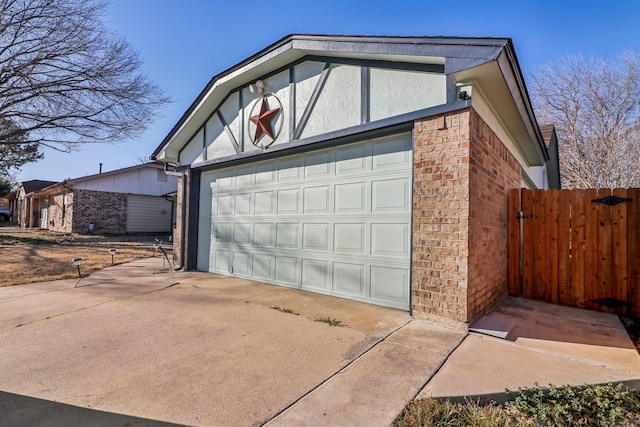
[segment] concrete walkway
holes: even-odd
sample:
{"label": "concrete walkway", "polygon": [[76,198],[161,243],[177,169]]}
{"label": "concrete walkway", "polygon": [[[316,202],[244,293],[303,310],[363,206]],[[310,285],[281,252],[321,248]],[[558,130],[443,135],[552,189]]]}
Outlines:
{"label": "concrete walkway", "polygon": [[540,386],[609,383],[623,382],[632,388],[640,389],[640,356],[619,319],[614,315],[510,297],[489,316],[512,323],[514,327],[507,339],[500,339],[482,334],[471,333],[453,353],[437,374],[422,391],[419,397],[431,397],[459,399],[468,396],[504,401],[504,389],[516,390],[520,387],[531,387],[537,382]]}
{"label": "concrete walkway", "polygon": [[[229,426],[258,425],[279,426],[388,426],[409,400],[417,396],[455,397],[465,395],[485,395],[533,384],[637,380],[640,376],[640,359],[616,316],[510,299],[493,314],[518,324],[509,340],[466,333],[411,319],[408,313],[325,296],[205,273],[168,271],[159,257],[107,268],[87,278],[0,288],[0,423],[13,426],[102,425],[160,426],[165,425]],[[329,326],[318,318],[338,319],[342,326]]]}

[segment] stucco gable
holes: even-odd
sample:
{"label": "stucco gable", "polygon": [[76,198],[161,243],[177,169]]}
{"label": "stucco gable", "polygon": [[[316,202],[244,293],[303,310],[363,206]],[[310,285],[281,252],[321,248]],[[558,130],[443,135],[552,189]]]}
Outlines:
{"label": "stucco gable", "polygon": [[[545,165],[549,156],[536,122],[511,40],[507,38],[326,36],[322,35],[290,35],[213,78],[153,153],[153,159],[180,167],[202,167],[239,161],[247,158],[273,155],[277,152],[333,139],[410,123],[420,118],[457,110],[473,105],[502,137],[508,140],[507,146],[525,167]],[[261,107],[271,115],[266,130],[274,133],[274,138],[256,133],[256,124],[250,120],[260,115]]]}

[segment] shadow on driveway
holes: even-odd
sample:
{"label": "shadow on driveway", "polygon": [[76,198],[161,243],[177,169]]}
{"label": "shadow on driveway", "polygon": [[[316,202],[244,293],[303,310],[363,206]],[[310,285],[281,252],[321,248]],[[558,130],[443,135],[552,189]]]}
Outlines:
{"label": "shadow on driveway", "polygon": [[118,427],[122,426],[133,427],[168,427],[181,425],[168,423],[84,408],[47,400],[39,399],[0,391],[0,421],[3,425],[15,427],[29,427],[33,426],[46,427],[71,426],[100,427]]}

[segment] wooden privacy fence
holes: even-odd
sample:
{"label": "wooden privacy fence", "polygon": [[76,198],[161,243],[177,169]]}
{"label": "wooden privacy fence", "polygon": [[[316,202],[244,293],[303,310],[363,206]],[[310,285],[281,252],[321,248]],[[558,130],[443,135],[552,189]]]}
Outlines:
{"label": "wooden privacy fence", "polygon": [[590,190],[537,190],[515,189],[509,191],[509,293],[552,303],[629,315],[640,316],[640,298],[638,290],[640,275],[640,189]]}

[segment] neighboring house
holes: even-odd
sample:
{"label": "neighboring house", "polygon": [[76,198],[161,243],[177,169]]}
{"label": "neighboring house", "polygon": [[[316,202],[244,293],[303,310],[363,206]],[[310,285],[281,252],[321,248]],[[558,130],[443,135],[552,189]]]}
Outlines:
{"label": "neighboring house", "polygon": [[44,188],[56,183],[55,181],[37,180],[28,180],[20,183],[14,197],[12,200],[14,221],[17,221],[18,225],[24,228],[31,227],[40,227],[41,200],[32,196]]}
{"label": "neighboring house", "polygon": [[530,187],[545,188],[558,181],[557,157],[550,154],[536,120],[510,38],[396,37],[295,35],[286,37],[212,79],[151,156],[170,165],[170,169],[183,174],[177,190],[177,228],[173,237],[178,266],[233,276],[411,311],[413,316],[458,324],[471,322],[497,305],[507,294],[507,193],[510,188]]}
{"label": "neighboring house", "polygon": [[131,233],[154,232],[172,232],[173,203],[167,194],[175,192],[177,187],[177,178],[166,174],[162,165],[157,163],[144,164],[73,179],[69,179],[59,183],[51,182],[36,191],[26,192],[19,197],[19,205],[26,208],[20,210],[19,224],[24,227],[37,227],[62,232]]}

